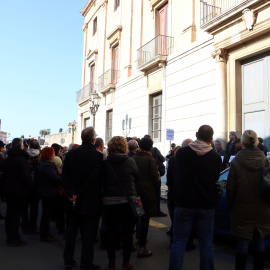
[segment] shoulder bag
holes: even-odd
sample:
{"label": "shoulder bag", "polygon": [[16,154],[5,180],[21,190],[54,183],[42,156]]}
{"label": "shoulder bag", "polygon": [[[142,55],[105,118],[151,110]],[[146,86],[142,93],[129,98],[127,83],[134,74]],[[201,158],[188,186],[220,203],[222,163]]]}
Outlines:
{"label": "shoulder bag", "polygon": [[140,196],[136,196],[134,199],[129,196],[123,187],[116,173],[108,161],[107,159],[106,162],[112,173],[118,182],[119,185],[121,190],[127,199],[130,205],[134,218],[137,218],[145,214],[145,211],[144,211]]}

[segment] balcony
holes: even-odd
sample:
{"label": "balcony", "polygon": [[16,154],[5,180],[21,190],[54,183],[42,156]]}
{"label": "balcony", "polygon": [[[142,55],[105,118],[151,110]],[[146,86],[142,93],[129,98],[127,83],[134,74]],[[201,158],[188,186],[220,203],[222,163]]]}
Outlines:
{"label": "balcony", "polygon": [[110,89],[114,89],[116,84],[118,83],[120,75],[120,71],[118,70],[114,70],[112,69],[107,71],[98,78],[99,80],[99,92],[104,93],[108,92]]}
{"label": "balcony", "polygon": [[96,93],[97,87],[97,85],[93,83],[90,83],[86,85],[86,86],[76,93],[77,94],[77,98],[76,100],[77,104],[80,104],[89,99],[90,95],[94,93]]}
{"label": "balcony", "polygon": [[160,34],[137,50],[137,68],[141,71],[145,71],[153,67],[158,64],[167,60],[167,56],[173,52],[174,42],[174,38],[172,37],[161,35]]}
{"label": "balcony", "polygon": [[225,19],[229,19],[237,13],[241,13],[241,16],[243,10],[252,4],[259,1],[260,0],[200,0],[201,18],[201,28],[209,28],[209,25],[211,25],[217,22],[223,21]]}

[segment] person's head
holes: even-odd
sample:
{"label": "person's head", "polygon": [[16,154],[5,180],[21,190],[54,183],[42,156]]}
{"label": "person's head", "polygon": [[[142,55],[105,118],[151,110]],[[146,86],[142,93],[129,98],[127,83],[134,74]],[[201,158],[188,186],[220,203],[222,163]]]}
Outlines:
{"label": "person's head", "polygon": [[84,129],[81,134],[82,143],[85,144],[90,144],[88,143],[94,144],[95,142],[96,137],[96,133],[94,127],[88,127]]}
{"label": "person's head", "polygon": [[111,139],[108,143],[108,153],[111,154],[127,154],[128,152],[128,144],[126,139],[122,136],[115,136],[111,138]]}
{"label": "person's head", "polygon": [[42,149],[41,154],[41,161],[53,161],[55,156],[55,151],[53,147],[46,147]]}
{"label": "person's head", "polygon": [[236,132],[235,131],[231,131],[229,134],[229,136],[230,142],[234,142],[235,140],[236,138],[237,140]]}
{"label": "person's head", "polygon": [[186,147],[187,146],[191,143],[193,142],[193,140],[189,138],[185,139],[182,143],[182,147]]}
{"label": "person's head", "polygon": [[262,144],[263,144],[263,139],[260,137],[258,137],[259,142]]}
{"label": "person's head", "polygon": [[63,152],[62,150],[63,153],[68,152],[68,148],[69,147],[65,146],[63,148]]}
{"label": "person's head", "polygon": [[69,152],[72,148],[74,144],[75,143],[71,143],[68,148],[68,150]]}
{"label": "person's head", "polygon": [[148,134],[147,133],[144,137],[152,139],[150,135]]}
{"label": "person's head", "polygon": [[177,152],[177,151],[183,147],[181,146],[176,146],[174,153],[175,156]]}
{"label": "person's head", "polygon": [[150,152],[152,148],[153,144],[153,143],[152,139],[148,137],[145,137],[141,139],[139,143],[139,148],[144,151]]}
{"label": "person's head", "polygon": [[235,139],[234,143],[236,147],[237,148],[241,148],[242,146],[241,141],[238,137],[237,139]]}
{"label": "person's head", "polygon": [[138,137],[134,136],[130,139],[137,141],[138,143]]}
{"label": "person's head", "polygon": [[212,127],[208,125],[201,125],[199,129],[197,133],[196,131],[196,135],[197,139],[205,142],[209,144],[212,142],[213,138],[213,136],[214,132]]}
{"label": "person's head", "polygon": [[72,144],[71,150],[74,149],[78,148],[80,145],[78,144]]}
{"label": "person's head", "polygon": [[103,151],[104,147],[104,142],[102,138],[96,138],[94,145],[96,149],[97,150],[101,152]]}
{"label": "person's head", "polygon": [[53,147],[55,152],[55,156],[61,156],[62,152],[62,146],[56,143],[52,144],[51,147]]}
{"label": "person's head", "polygon": [[129,152],[136,152],[136,151],[138,148],[138,144],[136,140],[130,140],[128,143],[128,148]]}
{"label": "person's head", "polygon": [[220,150],[221,148],[221,141],[219,140],[215,140],[214,145],[216,150]]}
{"label": "person's head", "polygon": [[171,144],[171,149],[174,151],[176,147],[176,144],[174,143]]}
{"label": "person's head", "polygon": [[245,130],[243,134],[242,135],[242,144],[243,148],[252,148],[257,147],[258,143],[259,143],[257,135],[255,131],[251,130]]}
{"label": "person's head", "polygon": [[30,144],[30,148],[35,149],[40,149],[40,146],[38,141],[36,140],[31,140]]}
{"label": "person's head", "polygon": [[4,151],[5,143],[4,145],[3,141],[0,140],[0,152],[4,152]]}
{"label": "person's head", "polygon": [[12,141],[11,146],[12,148],[17,149],[23,149],[23,140],[20,138],[14,138]]}

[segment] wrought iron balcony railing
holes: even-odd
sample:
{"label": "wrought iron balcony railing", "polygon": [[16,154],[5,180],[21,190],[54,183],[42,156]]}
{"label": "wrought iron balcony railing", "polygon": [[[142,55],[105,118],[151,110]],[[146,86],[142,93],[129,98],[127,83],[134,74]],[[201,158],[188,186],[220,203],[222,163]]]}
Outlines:
{"label": "wrought iron balcony railing", "polygon": [[99,91],[101,91],[111,85],[113,85],[117,84],[120,76],[120,72],[119,70],[115,70],[111,69],[107,71],[98,78],[99,82]]}
{"label": "wrought iron balcony railing", "polygon": [[96,93],[97,87],[97,85],[93,83],[90,83],[88,84],[75,94],[77,94],[77,103],[82,101],[90,97],[91,94]]}
{"label": "wrought iron balcony railing", "polygon": [[251,0],[200,0],[201,14],[201,26],[209,22],[220,15],[238,6],[238,5],[250,2]]}
{"label": "wrought iron balcony railing", "polygon": [[149,62],[158,56],[167,56],[173,52],[174,42],[174,38],[169,36],[159,35],[147,43],[137,50],[137,66],[138,68]]}

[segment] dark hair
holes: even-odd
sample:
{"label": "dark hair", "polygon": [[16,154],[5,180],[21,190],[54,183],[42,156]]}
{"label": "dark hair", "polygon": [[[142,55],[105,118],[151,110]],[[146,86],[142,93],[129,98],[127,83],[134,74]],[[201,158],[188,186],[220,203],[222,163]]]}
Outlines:
{"label": "dark hair", "polygon": [[239,143],[241,143],[241,139],[240,138],[236,138],[238,139],[235,139],[234,144]]}
{"label": "dark hair", "polygon": [[147,133],[144,137],[152,139],[150,135],[148,134]]}
{"label": "dark hair", "polygon": [[212,127],[208,125],[202,125],[199,129],[197,134],[197,138],[203,140],[207,142],[210,142],[213,136],[214,132]]}
{"label": "dark hair", "polygon": [[153,143],[152,139],[148,138],[149,137],[145,137],[141,139],[139,143],[140,150],[141,149],[145,151],[147,151],[151,150],[151,149],[153,145]]}
{"label": "dark hair", "polygon": [[55,143],[50,146],[53,148],[54,148],[55,154],[55,156],[58,156],[58,153],[61,148],[62,150],[62,146],[56,143]]}
{"label": "dark hair", "polygon": [[265,147],[260,141],[257,146],[260,150],[264,152],[265,151]]}
{"label": "dark hair", "polygon": [[92,127],[87,127],[89,128],[85,128],[82,132],[81,135],[82,143],[92,143],[93,138],[97,137],[96,136],[96,133],[94,128]]}
{"label": "dark hair", "polygon": [[258,137],[259,142],[262,143],[263,143],[263,139],[260,137]]}
{"label": "dark hair", "polygon": [[30,148],[36,149],[40,149],[40,146],[38,141],[36,140],[31,140],[30,144]]}
{"label": "dark hair", "polygon": [[20,138],[15,138],[12,140],[11,147],[11,148],[20,149],[21,149],[22,141],[22,139]]}
{"label": "dark hair", "polygon": [[102,138],[96,138],[96,140],[94,146],[97,148],[102,147],[100,146],[104,145],[104,142]]}

